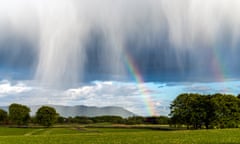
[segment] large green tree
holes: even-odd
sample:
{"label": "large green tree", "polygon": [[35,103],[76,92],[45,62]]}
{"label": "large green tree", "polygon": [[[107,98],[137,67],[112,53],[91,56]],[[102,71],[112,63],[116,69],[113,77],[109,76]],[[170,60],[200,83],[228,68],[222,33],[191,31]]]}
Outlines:
{"label": "large green tree", "polygon": [[200,105],[198,105],[202,111],[201,111],[203,115],[202,120],[202,121],[206,128],[207,130],[209,127],[209,126],[213,125],[213,121],[215,120],[215,109],[214,104],[212,100],[212,95],[202,95],[200,100],[199,101]]}
{"label": "large green tree", "polygon": [[215,94],[212,96],[212,100],[214,111],[213,109],[215,118],[214,121],[214,122],[216,126],[221,128],[230,127],[238,127],[238,126],[240,119],[240,99],[232,95],[220,94]]}
{"label": "large green tree", "polygon": [[9,107],[9,117],[11,121],[13,124],[22,125],[27,125],[30,119],[30,108],[24,105],[13,103],[15,104],[11,104]]}
{"label": "large green tree", "polygon": [[36,119],[38,123],[38,124],[48,127],[52,126],[57,121],[58,115],[56,111],[53,107],[46,106],[42,106],[41,109],[40,107],[36,113]]}
{"label": "large green tree", "polygon": [[197,124],[201,122],[198,121],[200,121],[199,117],[202,117],[203,114],[202,113],[198,113],[198,111],[202,111],[201,109],[197,109],[199,108],[195,105],[198,105],[198,100],[200,96],[201,95],[195,94],[191,94],[185,93],[180,95],[179,95],[172,103],[170,107],[171,111],[170,115],[174,124],[182,124],[187,125],[188,129],[189,127],[189,126],[193,125],[197,126]]}
{"label": "large green tree", "polygon": [[6,124],[8,117],[8,116],[7,112],[1,109],[0,110],[0,124]]}
{"label": "large green tree", "polygon": [[181,94],[172,102],[171,107],[171,112],[170,114],[171,118],[171,122],[174,124],[182,124],[193,127],[194,129],[201,128],[204,124],[208,130],[209,126],[222,128],[237,127],[240,121],[240,99],[232,95],[220,94],[209,95],[189,94]]}

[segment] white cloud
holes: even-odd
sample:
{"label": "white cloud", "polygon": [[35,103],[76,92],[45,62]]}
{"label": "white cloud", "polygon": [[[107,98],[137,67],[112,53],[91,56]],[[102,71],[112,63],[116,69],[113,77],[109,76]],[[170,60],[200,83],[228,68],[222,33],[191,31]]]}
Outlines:
{"label": "white cloud", "polygon": [[[63,93],[63,97],[71,99],[69,102],[73,105],[76,105],[80,103],[84,105],[95,106],[119,106],[127,109],[137,114],[142,115],[149,115],[149,109],[154,110],[159,114],[164,114],[164,115],[168,114],[169,101],[166,101],[163,97],[159,97],[160,91],[158,88],[160,84],[150,83],[140,84],[136,83],[124,82],[109,81],[107,82],[95,81],[90,85],[84,86],[77,88],[67,90]],[[150,108],[148,102],[152,102],[152,108]]]}
{"label": "white cloud", "polygon": [[15,95],[18,94],[25,92],[31,91],[32,89],[33,88],[29,87],[22,83],[12,84],[8,81],[6,80],[2,81],[0,83],[0,96],[2,97],[15,94]]}
{"label": "white cloud", "polygon": [[[86,84],[78,87],[64,90],[60,89],[51,89],[38,86],[31,81],[25,81],[17,82],[4,80],[6,81],[0,81],[0,105],[8,105],[12,103],[20,103],[28,105],[50,104],[61,105],[77,105],[96,106],[100,107],[107,106],[119,106],[131,111],[137,114],[142,115],[149,115],[149,109],[154,110],[161,115],[167,115],[169,112],[169,106],[171,102],[175,97],[181,93],[188,92],[213,92],[211,93],[218,92],[227,91],[236,94],[240,93],[239,88],[239,81],[224,82],[214,83],[194,83],[185,85],[180,83],[178,84],[168,86],[168,84],[151,83],[147,83],[139,85],[133,82],[100,81],[95,81],[90,84]],[[140,88],[144,87],[146,93],[142,93]],[[151,106],[153,108],[148,108]],[[208,87],[209,89],[205,88]]]}
{"label": "white cloud", "polygon": [[[28,81],[14,82],[5,80],[7,81],[0,81],[0,105],[8,105],[12,103],[19,103],[29,105],[53,104],[58,105],[77,105],[96,106],[100,107],[109,106],[119,106],[140,115],[149,115],[148,106],[150,106],[146,103],[146,99],[150,99],[153,104],[155,110],[162,114],[167,114],[166,110],[162,110],[168,105],[163,98],[157,95],[161,92],[157,90],[159,84],[149,83],[139,85],[133,82],[127,82],[105,81],[95,81],[90,84],[86,84],[82,86],[68,89],[64,90],[60,89],[51,89],[42,87],[38,85],[32,81]],[[149,94],[147,96],[143,94],[140,88],[145,87],[145,91]]]}
{"label": "white cloud", "polygon": [[69,89],[64,92],[64,94],[68,96],[77,98],[80,97],[84,97],[107,96],[112,96],[110,95],[119,96],[124,96],[129,95],[133,96],[136,95],[137,88],[135,84],[129,84],[125,83],[125,84],[117,82],[104,82],[96,81],[91,85],[79,87],[80,88]]}

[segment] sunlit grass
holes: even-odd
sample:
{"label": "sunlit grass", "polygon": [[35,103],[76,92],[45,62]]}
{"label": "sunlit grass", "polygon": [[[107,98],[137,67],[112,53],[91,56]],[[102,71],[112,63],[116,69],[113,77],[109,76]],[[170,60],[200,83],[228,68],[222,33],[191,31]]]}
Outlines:
{"label": "sunlit grass", "polygon": [[240,129],[233,129],[211,130],[188,130],[166,131],[153,130],[147,129],[143,129],[107,128],[86,128],[70,127],[68,128],[6,128],[0,128],[0,144],[16,144],[14,143],[23,144],[33,143],[40,144],[222,144],[224,143],[229,144],[240,143]]}

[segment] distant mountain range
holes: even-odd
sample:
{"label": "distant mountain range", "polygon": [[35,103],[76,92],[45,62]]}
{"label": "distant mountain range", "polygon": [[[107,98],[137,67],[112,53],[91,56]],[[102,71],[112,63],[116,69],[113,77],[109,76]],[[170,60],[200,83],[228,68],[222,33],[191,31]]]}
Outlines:
{"label": "distant mountain range", "polygon": [[[104,107],[93,107],[80,105],[78,106],[71,106],[53,105],[47,105],[53,107],[54,107],[59,114],[64,117],[68,117],[83,116],[91,117],[100,116],[112,115],[115,116],[120,116],[124,118],[125,118],[137,115],[121,107],[112,106]],[[35,115],[36,111],[42,106],[40,105],[32,105],[34,106],[29,106],[31,110],[31,115]],[[0,108],[5,110],[8,111],[8,106],[0,106]]]}

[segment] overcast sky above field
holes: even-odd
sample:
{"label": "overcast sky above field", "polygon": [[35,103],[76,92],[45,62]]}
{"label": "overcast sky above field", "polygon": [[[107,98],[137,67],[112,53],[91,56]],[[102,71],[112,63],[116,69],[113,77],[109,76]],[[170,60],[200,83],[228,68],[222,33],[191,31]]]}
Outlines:
{"label": "overcast sky above field", "polygon": [[240,0],[155,0],[73,0],[43,0],[39,1],[25,0],[10,0],[6,1],[0,0],[0,105],[7,105],[13,102],[28,104],[55,104],[101,106],[120,106],[142,115],[165,114],[169,112],[168,107],[171,101],[179,94],[184,92],[205,93],[225,93],[236,94],[240,93],[240,17]]}

